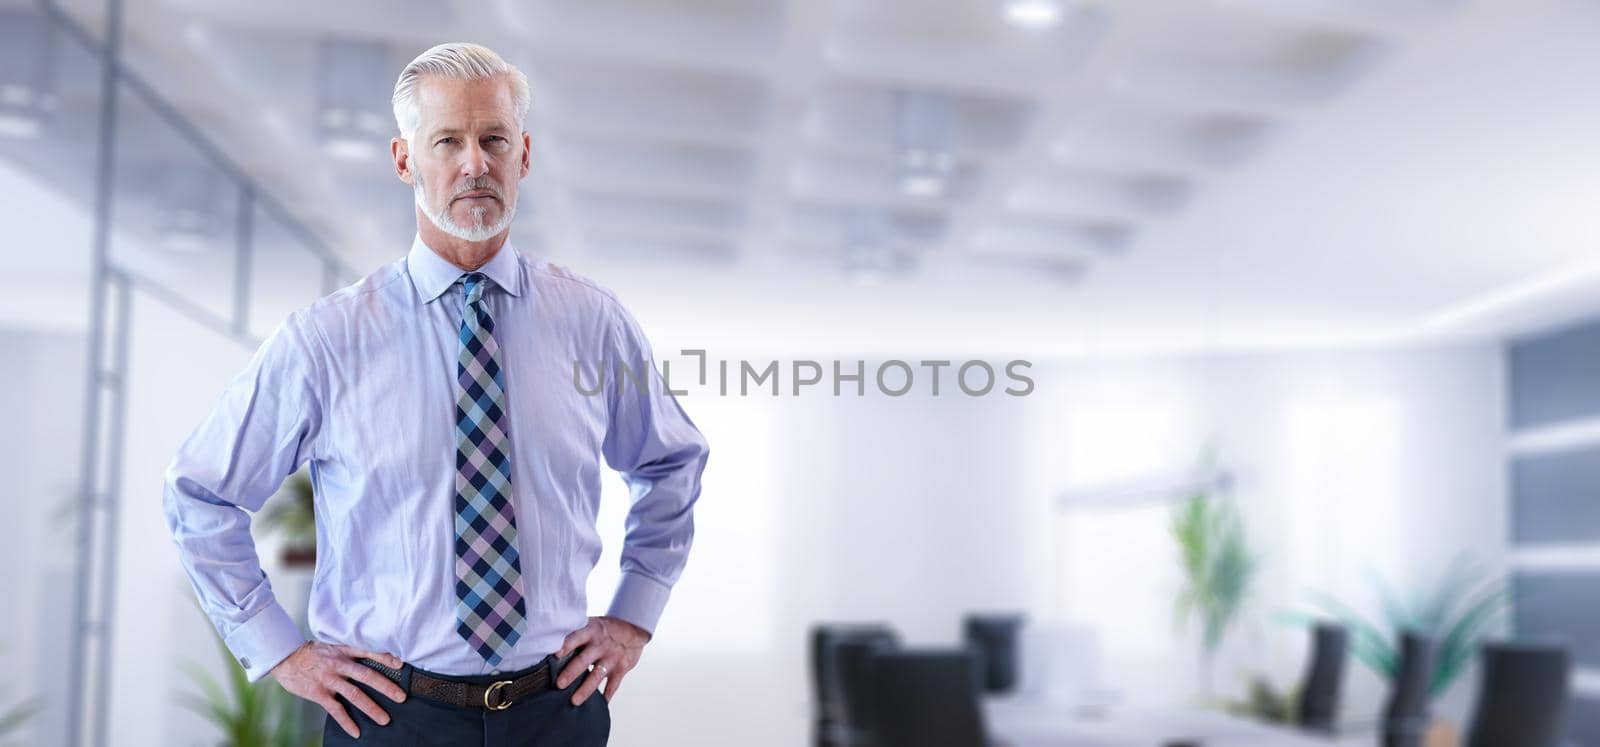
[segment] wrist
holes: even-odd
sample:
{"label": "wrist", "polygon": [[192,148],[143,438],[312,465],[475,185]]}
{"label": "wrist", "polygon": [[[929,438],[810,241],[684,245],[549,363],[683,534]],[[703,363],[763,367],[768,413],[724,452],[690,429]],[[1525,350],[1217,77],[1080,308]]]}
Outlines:
{"label": "wrist", "polygon": [[303,643],[274,665],[266,672],[266,676],[270,676],[277,680],[283,669],[303,651],[313,644],[308,640]]}
{"label": "wrist", "polygon": [[640,644],[647,643],[653,637],[651,632],[633,623],[619,617],[607,615],[602,617],[608,627],[616,626],[629,639]]}

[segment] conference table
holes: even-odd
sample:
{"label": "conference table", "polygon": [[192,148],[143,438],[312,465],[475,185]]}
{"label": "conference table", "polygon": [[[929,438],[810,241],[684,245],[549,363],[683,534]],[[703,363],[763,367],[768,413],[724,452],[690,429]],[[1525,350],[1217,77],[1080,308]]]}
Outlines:
{"label": "conference table", "polygon": [[984,702],[984,714],[989,732],[996,742],[1014,747],[1163,747],[1185,743],[1203,747],[1329,747],[1340,742],[1287,728],[1264,724],[1206,709],[1182,707],[1165,708],[1130,706],[1107,707],[1088,711],[1042,700],[991,698]]}

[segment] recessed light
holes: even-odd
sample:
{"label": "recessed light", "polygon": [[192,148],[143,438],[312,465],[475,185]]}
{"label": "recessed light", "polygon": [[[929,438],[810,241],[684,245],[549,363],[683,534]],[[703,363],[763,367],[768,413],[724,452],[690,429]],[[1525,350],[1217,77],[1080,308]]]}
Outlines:
{"label": "recessed light", "polygon": [[940,196],[943,192],[946,185],[941,177],[925,174],[904,175],[901,179],[901,190],[909,196],[926,198]]}
{"label": "recessed light", "polygon": [[947,179],[954,167],[954,156],[948,151],[917,147],[904,149],[898,156],[898,179],[900,188],[903,193],[916,197],[934,197],[943,193],[947,185]]}
{"label": "recessed light", "polygon": [[1006,0],[1005,9],[1005,18],[1013,24],[1027,29],[1042,29],[1056,25],[1061,20],[1062,8],[1059,0]]}
{"label": "recessed light", "polygon": [[42,125],[38,118],[14,113],[0,112],[0,137],[17,138],[37,138],[42,131]]}
{"label": "recessed light", "polygon": [[369,161],[374,159],[378,152],[376,146],[371,141],[344,137],[333,137],[324,142],[323,149],[326,154],[339,160],[354,161]]}
{"label": "recessed light", "polygon": [[214,240],[204,236],[180,232],[166,232],[159,237],[159,245],[163,251],[171,254],[184,255],[196,255],[209,252],[216,248],[217,244]]}

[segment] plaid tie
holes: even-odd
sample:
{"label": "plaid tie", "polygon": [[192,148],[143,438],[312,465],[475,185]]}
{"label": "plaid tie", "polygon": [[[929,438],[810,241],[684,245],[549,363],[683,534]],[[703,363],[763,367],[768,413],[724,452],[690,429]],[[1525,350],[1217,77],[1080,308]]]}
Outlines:
{"label": "plaid tie", "polygon": [[509,449],[502,375],[492,316],[482,300],[485,276],[479,273],[465,274],[465,301],[459,333],[456,478],[455,483],[455,562],[458,632],[491,666],[498,663],[514,646],[521,634],[526,610],[520,586],[520,572],[512,500]]}

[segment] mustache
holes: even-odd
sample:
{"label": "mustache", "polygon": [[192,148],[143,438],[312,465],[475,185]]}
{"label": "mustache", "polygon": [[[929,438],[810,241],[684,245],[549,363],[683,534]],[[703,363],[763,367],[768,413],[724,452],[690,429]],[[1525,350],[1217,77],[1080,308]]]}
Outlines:
{"label": "mustache", "polygon": [[481,177],[469,180],[455,190],[449,201],[453,202],[469,192],[478,191],[487,191],[497,200],[504,202],[504,198],[499,186],[487,177]]}

